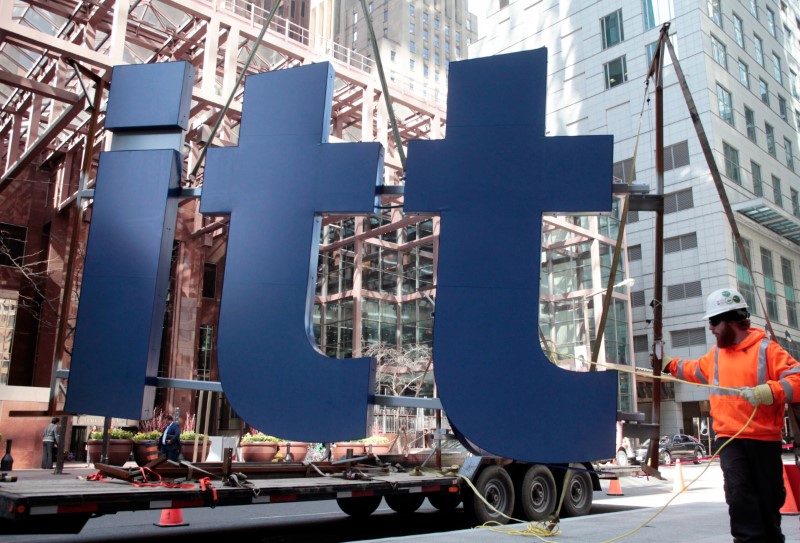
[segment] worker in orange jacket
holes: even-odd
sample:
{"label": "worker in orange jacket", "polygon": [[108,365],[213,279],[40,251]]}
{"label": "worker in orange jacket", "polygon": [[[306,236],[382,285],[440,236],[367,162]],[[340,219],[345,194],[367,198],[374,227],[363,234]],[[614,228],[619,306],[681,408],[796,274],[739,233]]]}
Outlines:
{"label": "worker in orange jacket", "polygon": [[[710,408],[718,449],[727,443],[720,453],[726,501],[729,507],[730,524],[735,543],[780,543],[785,541],[781,528],[781,509],[786,495],[783,481],[782,444],[782,431],[784,424],[784,406],[786,402],[800,401],[800,365],[779,345],[767,337],[764,331],[750,327],[748,307],[743,295],[733,288],[716,290],[708,297],[705,317],[709,322],[709,329],[716,339],[716,346],[698,360],[664,359],[664,370],[680,379],[719,387],[710,391]],[[733,441],[730,439],[747,425]],[[747,424],[755,408],[753,420]]]}

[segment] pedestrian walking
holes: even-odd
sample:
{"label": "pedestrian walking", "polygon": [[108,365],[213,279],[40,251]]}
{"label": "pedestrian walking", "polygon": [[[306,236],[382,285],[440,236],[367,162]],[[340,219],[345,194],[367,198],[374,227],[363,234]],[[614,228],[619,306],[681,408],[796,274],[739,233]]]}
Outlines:
{"label": "pedestrian walking", "polygon": [[42,458],[41,469],[52,469],[55,456],[60,445],[57,423],[61,420],[57,417],[53,417],[50,422],[46,427],[43,433],[42,444]]}

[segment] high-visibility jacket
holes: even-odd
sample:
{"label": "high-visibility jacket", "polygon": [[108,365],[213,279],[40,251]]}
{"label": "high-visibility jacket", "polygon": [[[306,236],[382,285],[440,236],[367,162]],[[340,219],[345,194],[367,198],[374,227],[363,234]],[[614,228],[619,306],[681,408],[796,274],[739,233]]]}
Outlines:
{"label": "high-visibility jacket", "polygon": [[666,369],[675,377],[691,382],[709,384],[713,387],[727,387],[710,389],[710,414],[713,419],[713,427],[718,437],[731,437],[744,427],[753,412],[753,406],[734,389],[768,383],[774,398],[772,406],[760,405],[752,421],[738,437],[769,441],[781,441],[784,424],[784,404],[800,400],[800,365],[780,345],[766,337],[765,331],[751,328],[747,337],[737,345],[721,349],[716,346],[698,360],[673,359]]}

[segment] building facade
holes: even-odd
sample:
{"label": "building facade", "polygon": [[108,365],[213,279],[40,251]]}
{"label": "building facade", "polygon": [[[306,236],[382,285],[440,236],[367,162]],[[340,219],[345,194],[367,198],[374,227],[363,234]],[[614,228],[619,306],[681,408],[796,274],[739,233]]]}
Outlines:
{"label": "building facade", "polygon": [[[669,33],[708,138],[752,266],[752,275],[745,266],[713,183],[671,61],[664,62],[664,257],[662,305],[665,352],[672,357],[700,357],[715,343],[703,318],[705,297],[717,288],[737,286],[748,299],[754,326],[764,327],[768,316],[780,344],[798,357],[797,277],[800,272],[800,180],[797,175],[798,129],[800,122],[797,52],[800,29],[800,5],[794,0],[643,0],[612,2],[538,2],[514,0],[491,2],[486,14],[487,23],[469,55],[480,56],[547,46],[549,61],[548,128],[551,134],[614,134],[615,175],[624,181],[650,185],[651,194],[658,190],[655,168],[655,112],[653,85],[644,85],[663,23],[670,22]],[[631,295],[636,366],[647,371],[653,346],[654,257],[654,213],[632,211],[627,226],[629,268],[635,283]],[[664,433],[681,432],[701,434],[708,415],[708,392],[692,385],[662,385],[662,426]],[[641,376],[637,380],[639,407],[646,412],[654,383]]]}

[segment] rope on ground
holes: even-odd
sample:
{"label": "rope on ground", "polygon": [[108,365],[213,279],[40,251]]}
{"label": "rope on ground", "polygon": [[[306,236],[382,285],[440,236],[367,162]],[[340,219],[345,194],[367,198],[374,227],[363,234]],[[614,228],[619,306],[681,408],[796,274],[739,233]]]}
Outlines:
{"label": "rope on ground", "polygon": [[757,406],[756,406],[748,420],[742,428],[733,436],[722,445],[711,457],[706,464],[705,468],[701,472],[701,473],[685,486],[680,492],[674,493],[668,501],[655,513],[639,526],[632,530],[614,538],[605,541],[602,543],[611,543],[625,538],[637,532],[648,524],[665,511],[668,506],[680,495],[682,494],[692,485],[703,476],[712,464],[713,461],[718,457],[720,452],[732,441],[738,437],[751,423],[757,411]]}
{"label": "rope on ground", "polygon": [[524,521],[507,515],[497,509],[491,504],[484,497],[469,478],[461,474],[456,474],[459,478],[463,479],[472,490],[475,496],[479,497],[487,507],[496,512],[505,518],[513,522],[526,524],[525,528],[521,529],[516,527],[507,527],[495,521],[489,521],[475,528],[483,528],[509,535],[535,537],[543,541],[548,537],[552,537],[558,534],[559,530],[558,520],[554,518],[543,521]]}

